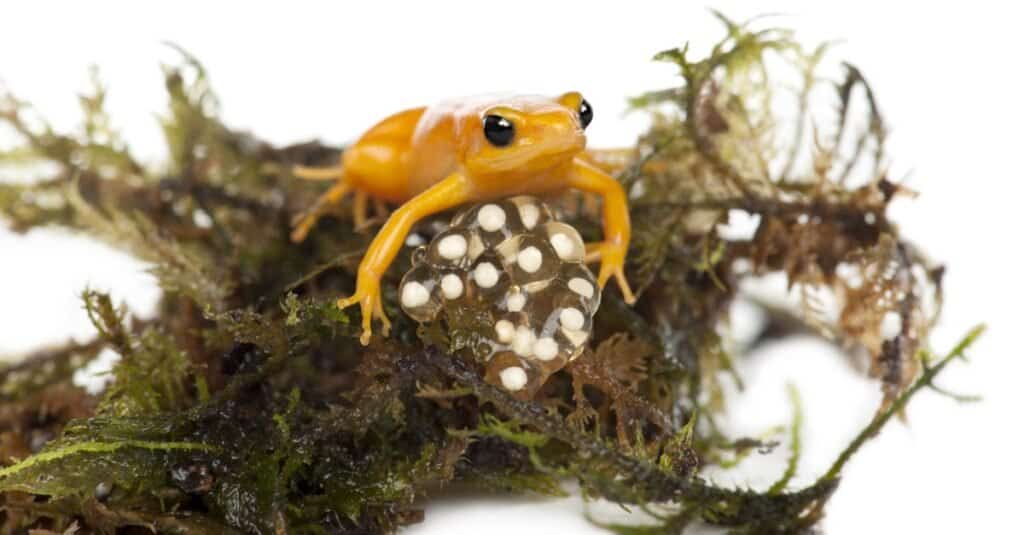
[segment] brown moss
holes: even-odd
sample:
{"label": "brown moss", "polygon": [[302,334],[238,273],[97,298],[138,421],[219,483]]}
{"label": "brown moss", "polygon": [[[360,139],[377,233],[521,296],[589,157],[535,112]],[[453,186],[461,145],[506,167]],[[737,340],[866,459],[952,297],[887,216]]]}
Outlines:
{"label": "brown moss", "polygon": [[[472,321],[463,334],[418,325],[400,314],[395,289],[411,262],[404,251],[383,280],[385,308],[395,322],[392,338],[363,347],[356,338],[359,318],[333,304],[353,288],[356,266],[371,234],[354,230],[346,217],[327,217],[302,245],[291,244],[289,223],[318,194],[313,185],[291,178],[289,167],[334,161],[340,149],[313,142],[278,148],[223,124],[204,69],[186,53],[181,65],[165,67],[169,111],[161,117],[172,160],[158,172],[136,162],[104,113],[102,85],[82,99],[85,127],[71,135],[27,119],[30,107],[11,95],[0,95],[0,122],[22,137],[23,146],[0,156],[0,172],[8,161],[46,163],[53,172],[35,184],[0,184],[0,214],[16,232],[50,224],[90,234],[150,262],[164,290],[156,317],[141,322],[104,293],[86,292],[83,299],[99,333],[94,341],[38,353],[0,372],[1,522],[6,531],[71,529],[125,534],[143,528],[169,532],[388,532],[423,518],[412,500],[452,483],[559,495],[558,476],[575,477],[586,494],[628,504],[666,503],[675,509],[663,519],[666,533],[705,523],[731,527],[736,533],[793,533],[814,527],[848,459],[965,349],[978,330],[941,360],[929,355],[928,334],[940,311],[942,272],[887,217],[888,204],[905,191],[885,174],[885,120],[864,76],[850,65],[836,85],[834,116],[811,124],[810,94],[828,87],[814,74],[828,47],[804,50],[782,29],[756,29],[724,19],[726,36],[702,59],[683,47],[656,56],[679,66],[681,84],[636,98],[656,119],[618,175],[631,191],[634,238],[627,272],[641,296],[633,308],[609,291],[594,318],[593,341],[577,360],[551,376],[533,398],[518,398],[488,382],[478,362],[453,353],[472,346]],[[886,399],[875,418],[814,485],[790,489],[795,460],[780,469],[780,483],[765,491],[718,486],[700,478],[700,466],[722,465],[771,445],[751,438],[725,436],[715,424],[725,410],[722,380],[742,381],[742,368],[720,333],[744,278],[778,272],[805,296],[802,311],[766,306],[771,337],[816,331],[852,353],[867,353]],[[788,138],[772,105],[777,83],[765,65],[768,55],[784,61],[803,81]],[[122,356],[105,391],[92,395],[74,386],[71,376],[107,347]],[[734,210],[756,218],[756,231],[745,239],[728,238],[719,231]],[[563,215],[587,237],[596,238],[601,222],[591,209],[566,209]],[[814,297],[829,292],[842,306],[837,321],[830,323]],[[865,117],[854,117],[856,99],[867,103]],[[899,323],[895,334],[882,329],[886,321]],[[421,230],[428,237],[437,227],[428,221]]]}

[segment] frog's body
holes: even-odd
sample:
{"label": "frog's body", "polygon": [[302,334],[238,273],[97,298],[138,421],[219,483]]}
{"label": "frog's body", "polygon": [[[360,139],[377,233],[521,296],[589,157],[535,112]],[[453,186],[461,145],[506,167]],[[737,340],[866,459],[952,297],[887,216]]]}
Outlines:
{"label": "frog's body", "polygon": [[588,247],[589,257],[602,260],[598,280],[602,286],[614,275],[627,301],[634,300],[622,270],[630,235],[630,225],[625,193],[618,182],[594,165],[585,152],[586,139],[583,131],[593,113],[580,94],[572,91],[557,98],[530,96],[474,97],[403,111],[382,120],[344,151],[340,167],[329,169],[298,168],[298,177],[338,181],[296,227],[292,240],[301,241],[312,227],[323,208],[336,202],[350,190],[355,194],[355,217],[357,225],[364,223],[368,198],[401,204],[376,235],[360,265],[355,294],[338,302],[343,308],[359,302],[363,315],[363,343],[369,343],[372,316],[381,318],[386,333],[390,325],[381,306],[379,280],[403,244],[413,224],[424,217],[469,202],[478,202],[522,194],[546,194],[570,188],[599,194],[604,200],[604,241]]}

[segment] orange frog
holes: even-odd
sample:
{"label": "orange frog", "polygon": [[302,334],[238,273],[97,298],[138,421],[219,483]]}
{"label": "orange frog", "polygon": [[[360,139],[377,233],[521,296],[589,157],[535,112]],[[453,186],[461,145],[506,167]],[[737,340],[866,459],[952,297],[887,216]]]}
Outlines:
{"label": "orange frog", "polygon": [[327,206],[337,202],[348,192],[354,192],[354,218],[357,225],[365,224],[368,199],[400,204],[376,235],[359,266],[355,294],[337,301],[341,309],[359,303],[362,314],[362,344],[370,342],[372,318],[380,318],[386,336],[391,325],[383,311],[379,280],[399,251],[413,225],[422,218],[467,202],[480,202],[521,194],[542,195],[556,193],[571,188],[603,197],[604,241],[587,245],[587,260],[602,262],[597,280],[602,287],[613,275],[628,304],[635,300],[622,270],[630,238],[630,222],[626,195],[621,185],[598,166],[594,157],[585,151],[586,139],[584,131],[594,117],[590,104],[576,91],[554,98],[537,96],[473,97],[402,111],[383,120],[344,150],[339,167],[321,169],[296,167],[295,174],[302,178],[338,181],[297,224],[291,239],[301,242]]}

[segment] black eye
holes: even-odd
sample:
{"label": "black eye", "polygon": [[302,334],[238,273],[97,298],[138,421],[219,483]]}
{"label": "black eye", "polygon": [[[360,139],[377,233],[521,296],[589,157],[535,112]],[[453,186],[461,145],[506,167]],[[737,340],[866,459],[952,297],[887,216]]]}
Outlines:
{"label": "black eye", "polygon": [[590,104],[585,99],[581,101],[579,109],[579,115],[582,126],[585,129],[591,122],[593,118],[593,110]]}
{"label": "black eye", "polygon": [[508,120],[503,117],[496,115],[487,115],[484,119],[484,134],[488,141],[493,145],[497,147],[503,147],[508,145],[512,142],[515,132],[513,124]]}

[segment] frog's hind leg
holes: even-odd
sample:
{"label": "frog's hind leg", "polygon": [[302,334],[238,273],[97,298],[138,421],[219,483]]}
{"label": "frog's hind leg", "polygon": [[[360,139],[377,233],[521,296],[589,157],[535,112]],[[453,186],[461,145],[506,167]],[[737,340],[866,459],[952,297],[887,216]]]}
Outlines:
{"label": "frog's hind leg", "polygon": [[[355,229],[361,231],[379,222],[383,222],[388,218],[390,211],[385,203],[378,198],[372,196],[366,192],[355,188],[353,199],[353,220]],[[371,218],[368,213],[371,201],[373,204],[373,217]]]}
{"label": "frog's hind leg", "polygon": [[367,212],[369,199],[369,195],[365,191],[356,189],[354,193],[353,200],[353,222],[355,230],[362,230],[367,226],[368,220]]}
{"label": "frog's hind leg", "polygon": [[342,166],[327,167],[323,168],[317,167],[309,167],[296,165],[292,169],[292,174],[296,177],[307,180],[318,181],[339,180],[344,176],[344,172]]}
{"label": "frog's hind leg", "polygon": [[[339,202],[352,188],[351,184],[342,178],[332,169],[336,173],[331,177],[338,180],[334,185],[318,198],[311,208],[297,215],[293,223],[293,229],[290,239],[295,243],[300,243],[304,240],[320,218],[329,207]],[[320,172],[328,170],[311,169],[317,173],[317,178],[311,178],[317,180],[325,180],[329,178],[320,178]],[[300,176],[297,168],[296,175]],[[308,175],[302,178],[310,178]]]}
{"label": "frog's hind leg", "polygon": [[386,220],[390,214],[390,210],[386,203],[382,200],[378,198],[374,197],[373,199],[374,207],[374,211],[375,217],[382,220]]}

